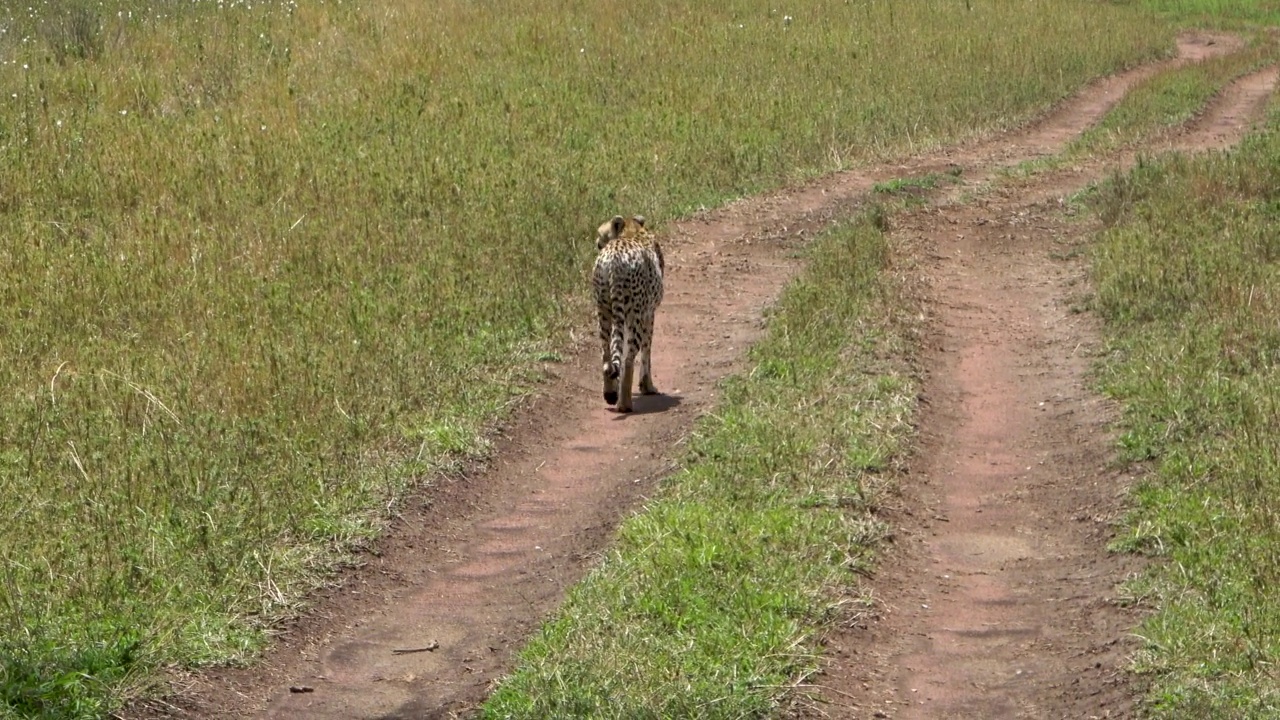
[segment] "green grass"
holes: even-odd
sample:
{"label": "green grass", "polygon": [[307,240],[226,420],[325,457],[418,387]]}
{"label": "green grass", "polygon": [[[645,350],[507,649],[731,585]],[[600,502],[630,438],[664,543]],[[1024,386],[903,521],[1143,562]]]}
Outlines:
{"label": "green grass", "polygon": [[904,195],[913,197],[922,195],[924,192],[935,189],[941,184],[958,182],[962,169],[957,167],[945,173],[930,173],[922,176],[897,178],[887,181],[874,184],[872,189],[875,193],[883,195]]}
{"label": "green grass", "polygon": [[814,243],[807,273],[787,290],[770,318],[767,337],[751,351],[752,371],[726,382],[721,407],[701,422],[689,443],[682,470],[665,482],[657,498],[622,525],[616,545],[522,654],[518,671],[503,683],[485,708],[484,717],[681,717],[734,718],[769,714],[816,666],[817,643],[827,623],[840,616],[843,604],[860,602],[853,572],[867,569],[873,545],[887,530],[873,513],[894,479],[893,466],[907,437],[914,404],[914,381],[893,358],[906,352],[902,321],[907,307],[881,272],[889,258],[885,239],[872,213],[827,232]]}
{"label": "green grass", "polygon": [[797,0],[783,14],[756,0],[703,5],[671,0],[604,5],[586,0],[513,0],[498,9],[474,2],[389,0],[246,3],[47,0],[0,11],[0,304],[0,587],[0,714],[49,718],[96,717],[147,682],[150,667],[242,662],[263,645],[263,629],[290,612],[325,573],[378,533],[398,497],[485,450],[483,434],[537,377],[538,363],[554,358],[567,325],[586,315],[584,271],[594,250],[589,230],[616,212],[642,212],[657,225],[703,205],[825,171],[1017,123],[1097,75],[1168,51],[1170,32],[1144,11],[1098,3],[826,2]]}
{"label": "green grass", "polygon": [[1066,157],[1079,157],[1104,153],[1153,139],[1191,121],[1215,95],[1235,79],[1276,61],[1277,45],[1260,38],[1246,51],[1213,58],[1155,75],[1133,89],[1095,126],[1070,143],[1066,152]]}
{"label": "green grass", "polygon": [[1128,591],[1152,612],[1139,631],[1145,642],[1135,667],[1152,678],[1149,708],[1155,718],[1280,718],[1280,690],[1274,669],[1280,658],[1280,434],[1280,245],[1275,229],[1280,219],[1280,127],[1274,118],[1267,129],[1232,152],[1191,159],[1175,156],[1148,163],[1106,185],[1094,200],[1108,227],[1095,249],[1096,303],[1107,323],[1109,343],[1100,382],[1125,408],[1121,445],[1126,459],[1145,472],[1131,494],[1132,510],[1121,525],[1116,548],[1159,558]]}
{"label": "green grass", "polygon": [[1088,158],[1110,154],[1167,136],[1196,118],[1213,98],[1237,78],[1276,62],[1280,48],[1269,38],[1260,36],[1244,51],[1208,59],[1156,74],[1135,86],[1098,123],[1070,141],[1062,152],[1046,158],[1025,162],[1007,171],[1006,176],[1013,178],[1026,177],[1036,173],[1065,167]]}
{"label": "green grass", "polygon": [[1206,26],[1230,28],[1252,27],[1258,24],[1271,24],[1280,22],[1280,4],[1274,0],[1129,0],[1139,3],[1172,19],[1190,26],[1202,27]]}

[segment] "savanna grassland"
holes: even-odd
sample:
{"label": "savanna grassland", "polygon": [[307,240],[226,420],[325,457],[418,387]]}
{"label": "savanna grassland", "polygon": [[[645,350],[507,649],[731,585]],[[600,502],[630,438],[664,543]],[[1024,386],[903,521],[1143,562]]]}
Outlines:
{"label": "savanna grassland", "polygon": [[[691,437],[682,468],[643,512],[623,523],[617,544],[524,651],[519,668],[485,705],[485,717],[749,717],[769,715],[820,666],[813,649],[818,628],[867,599],[848,593],[848,574],[867,567],[875,541],[889,530],[875,518],[911,424],[915,378],[883,358],[912,354],[910,311],[887,272],[881,208],[814,241],[807,273],[779,300],[765,340],[751,351],[752,371],[729,381],[721,408]],[[1273,669],[1280,651],[1280,611],[1274,590],[1280,571],[1276,478],[1280,477],[1280,423],[1277,243],[1280,129],[1274,108],[1267,126],[1234,151],[1192,159],[1174,155],[1142,161],[1136,170],[1084,194],[1106,227],[1094,243],[1095,308],[1106,323],[1107,349],[1098,366],[1099,386],[1126,408],[1120,452],[1146,477],[1134,488],[1113,549],[1157,556],[1148,573],[1126,585],[1124,602],[1139,602],[1150,614],[1139,631],[1145,643],[1132,668],[1147,680],[1144,713],[1166,718],[1275,718],[1280,710]],[[1032,171],[1153,141],[1190,121],[1232,79],[1276,61],[1275,42],[1262,40],[1237,53],[1161,73],[1140,84],[1093,128]],[[1171,20],[1245,28],[1274,14],[1269,4],[1148,3]],[[877,184],[878,195],[936,186],[944,176]]]}
{"label": "savanna grassland", "polygon": [[1130,0],[1155,10],[1176,23],[1187,25],[1252,29],[1261,24],[1272,24],[1280,20],[1280,6],[1273,0]]}
{"label": "savanna grassland", "polygon": [[1143,469],[1141,481],[1131,493],[1132,509],[1122,525],[1115,547],[1157,557],[1149,572],[1129,585],[1130,597],[1152,611],[1138,632],[1146,641],[1135,668],[1151,677],[1150,705],[1154,717],[1274,718],[1280,715],[1280,696],[1273,669],[1280,656],[1280,604],[1274,591],[1280,575],[1280,451],[1280,248],[1275,229],[1280,221],[1280,127],[1274,106],[1268,125],[1233,151],[1194,158],[1174,156],[1152,160],[1101,188],[1093,200],[1108,227],[1098,239],[1094,259],[1098,309],[1107,322],[1110,343],[1100,374],[1102,387],[1125,406],[1123,458]]}
{"label": "savanna grassland", "polygon": [[[484,433],[536,380],[538,363],[556,360],[564,329],[582,313],[590,228],[616,212],[643,212],[658,224],[699,207],[798,178],[1018,123],[1097,75],[1168,52],[1170,32],[1142,9],[1106,3],[951,1],[774,4],[737,0],[709,6],[672,0],[475,3],[392,0],[247,3],[50,0],[0,7],[0,387],[0,717],[97,718],[145,687],[156,666],[244,662],[261,646],[272,620],[296,611],[308,588],[376,533],[399,498],[485,449]],[[787,361],[761,372],[789,378]]]}

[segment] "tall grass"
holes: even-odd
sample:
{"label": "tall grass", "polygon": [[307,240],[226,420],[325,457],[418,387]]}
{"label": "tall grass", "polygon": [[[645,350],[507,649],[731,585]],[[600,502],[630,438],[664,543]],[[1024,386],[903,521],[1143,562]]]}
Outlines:
{"label": "tall grass", "polygon": [[914,383],[892,359],[905,353],[902,319],[893,309],[906,307],[881,272],[889,257],[886,241],[872,213],[829,231],[814,244],[811,269],[787,291],[771,318],[768,335],[751,353],[753,371],[728,383],[723,404],[692,436],[683,470],[666,482],[659,497],[621,527],[618,544],[601,566],[573,591],[563,608],[523,654],[519,670],[502,684],[484,711],[491,718],[646,717],[735,718],[767,714],[796,682],[815,669],[815,644],[823,624],[838,616],[853,571],[866,569],[874,543],[885,531],[873,515],[893,477],[889,471],[910,428]]}
{"label": "tall grass", "polygon": [[1190,25],[1203,26],[1245,27],[1259,23],[1268,24],[1280,21],[1280,6],[1273,0],[1128,0],[1144,5],[1166,16]]}
{"label": "tall grass", "polygon": [[1266,130],[1234,151],[1193,159],[1174,157],[1148,162],[1104,188],[1097,202],[1108,227],[1096,251],[1097,304],[1108,323],[1111,347],[1103,367],[1102,386],[1126,405],[1123,446],[1129,459],[1151,469],[1132,494],[1134,508],[1123,524],[1117,547],[1163,558],[1130,590],[1154,611],[1139,631],[1146,641],[1136,666],[1154,678],[1150,700],[1155,717],[1273,718],[1280,714],[1280,693],[1273,668],[1280,659],[1280,603],[1274,590],[1280,580],[1280,330],[1280,245],[1275,230],[1280,216],[1280,129],[1274,118]]}
{"label": "tall grass", "polygon": [[658,223],[700,206],[802,176],[1020,121],[1094,76],[1168,50],[1170,35],[1144,13],[1099,2],[794,2],[785,8],[754,0],[695,5],[680,1],[513,0],[502,4],[410,0],[149,3],[48,0],[0,9],[0,379],[0,657],[0,713],[77,718],[101,713],[156,663],[215,663],[247,658],[262,641],[261,627],[291,608],[320,571],[377,532],[389,502],[454,456],[483,452],[482,431],[530,380],[529,372],[581,305],[583,270],[593,250],[586,230],[614,212],[643,212]]}

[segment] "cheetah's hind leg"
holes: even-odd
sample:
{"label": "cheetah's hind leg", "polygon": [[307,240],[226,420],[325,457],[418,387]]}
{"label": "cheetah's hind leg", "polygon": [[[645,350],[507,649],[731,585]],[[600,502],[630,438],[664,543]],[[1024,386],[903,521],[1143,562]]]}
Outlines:
{"label": "cheetah's hind leg", "polygon": [[661,394],[652,380],[650,356],[651,342],[643,348],[640,353],[641,374],[640,383],[640,390],[642,395],[654,395]]}
{"label": "cheetah's hind leg", "polygon": [[639,354],[641,367],[640,390],[643,395],[654,395],[661,394],[652,380],[651,363],[651,352],[653,340],[653,329],[654,325],[653,318],[649,316],[645,325],[645,332]]}
{"label": "cheetah's hind leg", "polygon": [[638,332],[629,332],[623,347],[623,355],[621,371],[621,376],[619,380],[619,398],[615,407],[618,413],[629,413],[633,411],[632,398],[632,390],[634,386],[634,374],[639,348],[636,342]]}
{"label": "cheetah's hind leg", "polygon": [[606,311],[602,311],[599,316],[600,336],[603,348],[602,353],[602,365],[603,397],[606,403],[611,406],[616,405],[618,398],[618,374],[613,368],[611,361],[611,340],[613,325],[611,318]]}
{"label": "cheetah's hind leg", "polygon": [[613,406],[617,405],[619,399],[618,386],[618,377],[609,377],[610,371],[606,367],[604,381],[603,398],[608,405]]}

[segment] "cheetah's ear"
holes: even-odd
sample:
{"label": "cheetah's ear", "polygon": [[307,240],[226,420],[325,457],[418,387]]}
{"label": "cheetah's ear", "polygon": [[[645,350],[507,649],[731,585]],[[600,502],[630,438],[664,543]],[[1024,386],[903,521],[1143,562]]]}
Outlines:
{"label": "cheetah's ear", "polygon": [[644,227],[646,220],[644,216],[640,215],[637,215],[632,218],[636,223],[642,227]]}
{"label": "cheetah's ear", "polygon": [[601,250],[613,239],[619,236],[622,230],[625,226],[625,220],[620,216],[615,216],[613,219],[601,225],[597,231],[597,249]]}

